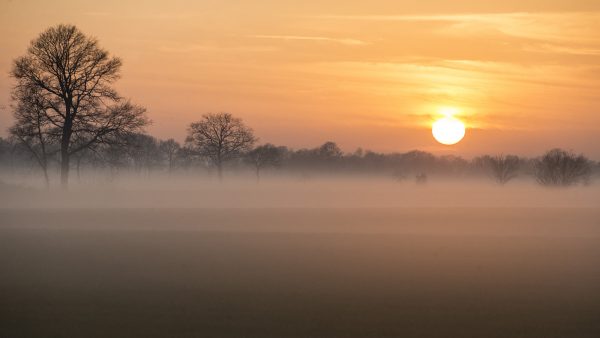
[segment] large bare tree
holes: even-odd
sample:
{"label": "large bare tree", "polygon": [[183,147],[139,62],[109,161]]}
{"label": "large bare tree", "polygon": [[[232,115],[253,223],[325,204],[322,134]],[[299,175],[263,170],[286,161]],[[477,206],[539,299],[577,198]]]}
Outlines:
{"label": "large bare tree", "polygon": [[26,88],[33,88],[39,93],[42,116],[45,121],[53,126],[58,135],[61,163],[61,185],[66,188],[68,183],[71,155],[96,144],[115,139],[114,135],[140,131],[149,121],[145,115],[145,109],[135,105],[119,96],[111,85],[119,78],[121,63],[120,59],[110,56],[108,52],[100,47],[96,39],[86,36],[73,25],[59,25],[42,32],[30,45],[26,54],[15,60],[11,74],[17,80],[13,92],[21,92]]}
{"label": "large bare tree", "polygon": [[188,135],[185,142],[196,152],[210,161],[217,168],[219,179],[222,180],[222,174],[223,164],[228,161],[240,157],[244,152],[249,151],[256,140],[252,130],[243,123],[241,119],[233,117],[230,113],[211,113],[203,115],[202,120],[192,123],[188,129]]}

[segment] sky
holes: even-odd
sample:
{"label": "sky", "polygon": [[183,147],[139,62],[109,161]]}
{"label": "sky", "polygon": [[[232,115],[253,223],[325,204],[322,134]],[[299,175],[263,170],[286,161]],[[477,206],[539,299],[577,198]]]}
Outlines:
{"label": "sky", "polygon": [[[557,146],[600,159],[600,0],[505,0],[496,2],[475,0],[433,1],[374,0],[366,1],[335,0],[303,1],[278,0],[160,1],[62,1],[0,0],[0,136],[4,136],[11,123],[10,93],[13,82],[9,75],[13,59],[25,53],[30,41],[46,28],[61,23],[76,24],[84,33],[98,38],[102,47],[123,60],[122,77],[115,85],[121,94],[146,107],[153,122],[147,131],[156,137],[184,140],[187,126],[207,112],[229,112],[243,119],[255,132],[261,141],[296,147],[314,147],[331,140],[349,152],[359,147],[375,151],[402,152],[415,149],[470,157],[485,153],[513,153],[532,157]],[[464,140],[453,146],[440,145],[431,136],[431,126],[443,108],[453,107],[468,129]]]}

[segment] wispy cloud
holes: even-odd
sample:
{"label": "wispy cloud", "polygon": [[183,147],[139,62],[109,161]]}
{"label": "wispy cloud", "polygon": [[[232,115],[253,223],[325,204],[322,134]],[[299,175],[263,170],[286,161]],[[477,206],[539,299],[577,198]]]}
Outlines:
{"label": "wispy cloud", "polygon": [[521,47],[526,51],[538,52],[547,53],[554,53],[575,55],[592,56],[600,56],[600,48],[597,48],[573,47],[557,45],[555,44],[544,43],[540,44]]}
{"label": "wispy cloud", "polygon": [[[486,60],[524,62],[547,62],[552,63],[563,62],[569,57],[578,62],[596,62],[594,58],[600,55],[600,12],[507,12],[499,13],[432,14],[428,15],[329,15],[313,16],[312,19],[332,21],[341,26],[352,25],[354,21],[368,21],[378,25],[410,24],[414,23],[414,31],[425,39],[429,38],[438,42],[428,49],[435,50],[436,46],[444,45],[444,37],[450,38],[457,47],[444,50],[443,54],[451,58],[452,52],[457,53],[460,44],[465,44],[462,50],[469,50],[471,57]],[[419,50],[420,45],[416,44],[414,50]],[[477,40],[482,43],[473,45]],[[470,56],[460,55],[467,58]]]}
{"label": "wispy cloud", "polygon": [[82,14],[89,17],[104,18],[108,18],[125,20],[129,20],[133,19],[138,20],[183,20],[196,19],[202,17],[202,13],[192,12],[187,12],[183,13],[177,12],[171,13],[165,12],[143,13],[118,12],[98,11],[89,11]]}
{"label": "wispy cloud", "polygon": [[277,51],[279,48],[272,46],[223,46],[212,45],[192,44],[163,44],[158,47],[159,51],[169,53],[181,53],[204,52],[230,51],[235,52],[268,52]]}
{"label": "wispy cloud", "polygon": [[305,41],[326,42],[338,43],[339,44],[356,46],[360,45],[364,45],[368,44],[364,41],[356,39],[342,38],[334,38],[318,36],[308,36],[286,35],[250,35],[249,38],[264,39],[289,40],[301,40]]}
{"label": "wispy cloud", "polygon": [[555,19],[567,17],[587,17],[592,18],[600,16],[600,12],[564,12],[560,13],[550,12],[551,13],[538,12],[534,13],[530,12],[504,12],[500,13],[475,13],[453,14],[438,14],[416,15],[322,15],[312,16],[312,18],[321,19],[346,20],[377,21],[449,21],[453,22],[458,21],[472,21],[485,22],[504,21],[509,18],[516,19],[527,19],[538,18]]}
{"label": "wispy cloud", "polygon": [[[487,20],[491,16],[495,16],[498,14],[458,14],[456,15],[321,15],[315,16],[312,18],[322,19],[345,20],[375,21],[480,21],[485,19]],[[524,13],[510,13],[511,16],[520,15]]]}
{"label": "wispy cloud", "polygon": [[315,19],[330,20],[363,21],[394,22],[445,22],[456,28],[483,27],[489,27],[516,36],[553,40],[584,40],[598,42],[600,37],[597,33],[600,20],[600,12],[575,12],[547,13],[541,12],[537,13],[523,12],[507,12],[503,13],[478,13],[435,15],[323,15],[311,17]]}

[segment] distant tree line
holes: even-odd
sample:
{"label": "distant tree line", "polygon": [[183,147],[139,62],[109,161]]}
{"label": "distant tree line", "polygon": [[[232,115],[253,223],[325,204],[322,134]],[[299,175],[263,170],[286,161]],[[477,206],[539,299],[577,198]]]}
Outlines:
{"label": "distant tree line", "polygon": [[72,171],[81,180],[82,171],[103,169],[114,177],[125,171],[138,174],[211,171],[222,181],[225,169],[245,170],[251,168],[258,182],[264,170],[284,172],[306,177],[316,174],[357,174],[384,175],[399,180],[411,179],[424,184],[429,176],[443,176],[460,177],[486,175],[502,185],[519,176],[533,176],[540,184],[550,186],[566,186],[576,184],[588,184],[599,166],[582,155],[558,149],[551,150],[537,158],[529,159],[511,155],[483,156],[468,160],[455,156],[438,156],[418,150],[402,153],[385,154],[359,149],[352,153],[344,153],[335,142],[327,142],[314,148],[296,150],[283,146],[260,144],[252,129],[245,125],[242,120],[228,113],[209,113],[189,125],[185,141],[182,145],[173,139],[161,140],[145,133],[145,127],[150,123],[145,109],[120,96],[112,86],[120,76],[121,61],[100,47],[97,40],[86,36],[74,26],[58,25],[45,31],[32,41],[25,55],[15,59],[11,73],[16,83],[12,91],[14,124],[9,128],[10,138],[0,140],[0,169],[14,172],[39,171],[49,189],[51,172],[58,172],[61,186],[66,189]]}
{"label": "distant tree line", "polygon": [[[486,177],[502,185],[518,177],[531,177],[543,186],[566,186],[578,184],[589,184],[594,176],[600,175],[600,164],[592,161],[581,155],[558,149],[551,150],[537,158],[527,158],[514,155],[481,156],[468,160],[453,155],[437,156],[430,153],[416,150],[403,153],[381,153],[359,149],[351,153],[343,153],[335,142],[327,142],[315,148],[296,149],[268,144],[254,145],[254,141],[237,150],[218,150],[218,141],[215,145],[216,151],[208,144],[199,144],[197,139],[190,139],[182,144],[172,139],[161,140],[142,132],[124,135],[120,142],[100,145],[92,149],[80,152],[74,157],[72,166],[77,178],[81,178],[82,172],[103,170],[112,177],[125,173],[146,176],[159,173],[168,175],[186,173],[214,173],[215,177],[222,179],[224,170],[253,172],[258,181],[265,169],[274,174],[293,175],[300,178],[308,178],[321,175],[374,175],[388,177],[396,181],[412,180],[422,184],[430,177],[466,178],[473,177]],[[60,172],[60,155],[56,152],[43,160],[44,166],[26,144],[14,137],[6,139],[0,138],[0,161],[3,171],[20,172],[24,170],[47,175],[49,169]]]}

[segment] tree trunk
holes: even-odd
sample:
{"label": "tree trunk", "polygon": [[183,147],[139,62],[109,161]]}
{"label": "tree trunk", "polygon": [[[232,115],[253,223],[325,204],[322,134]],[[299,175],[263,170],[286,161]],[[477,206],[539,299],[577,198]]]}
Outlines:
{"label": "tree trunk", "polygon": [[260,168],[258,165],[256,168],[256,180],[258,184],[260,181]]}
{"label": "tree trunk", "polygon": [[222,170],[222,165],[223,163],[220,151],[219,152],[217,155],[216,162],[218,173],[219,182],[222,183],[223,179]]}
{"label": "tree trunk", "polygon": [[48,174],[46,165],[45,167],[44,165],[42,168],[44,176],[45,182],[45,186],[47,191],[51,190],[50,189],[50,183]]}
{"label": "tree trunk", "polygon": [[70,164],[70,152],[69,154],[70,139],[72,131],[72,120],[68,117],[71,109],[67,103],[66,113],[67,111],[67,117],[65,120],[62,131],[61,146],[61,186],[63,190],[68,190],[68,184]]}
{"label": "tree trunk", "polygon": [[218,163],[217,165],[218,177],[220,183],[222,183],[223,179],[222,168],[222,163]]}
{"label": "tree trunk", "polygon": [[77,159],[77,164],[76,168],[77,172],[77,177],[78,183],[81,183],[80,170],[80,165],[82,157],[83,156],[79,156]]}
{"label": "tree trunk", "polygon": [[61,150],[61,187],[65,190],[69,189],[68,188],[68,184],[70,161],[70,157],[67,150]]}

